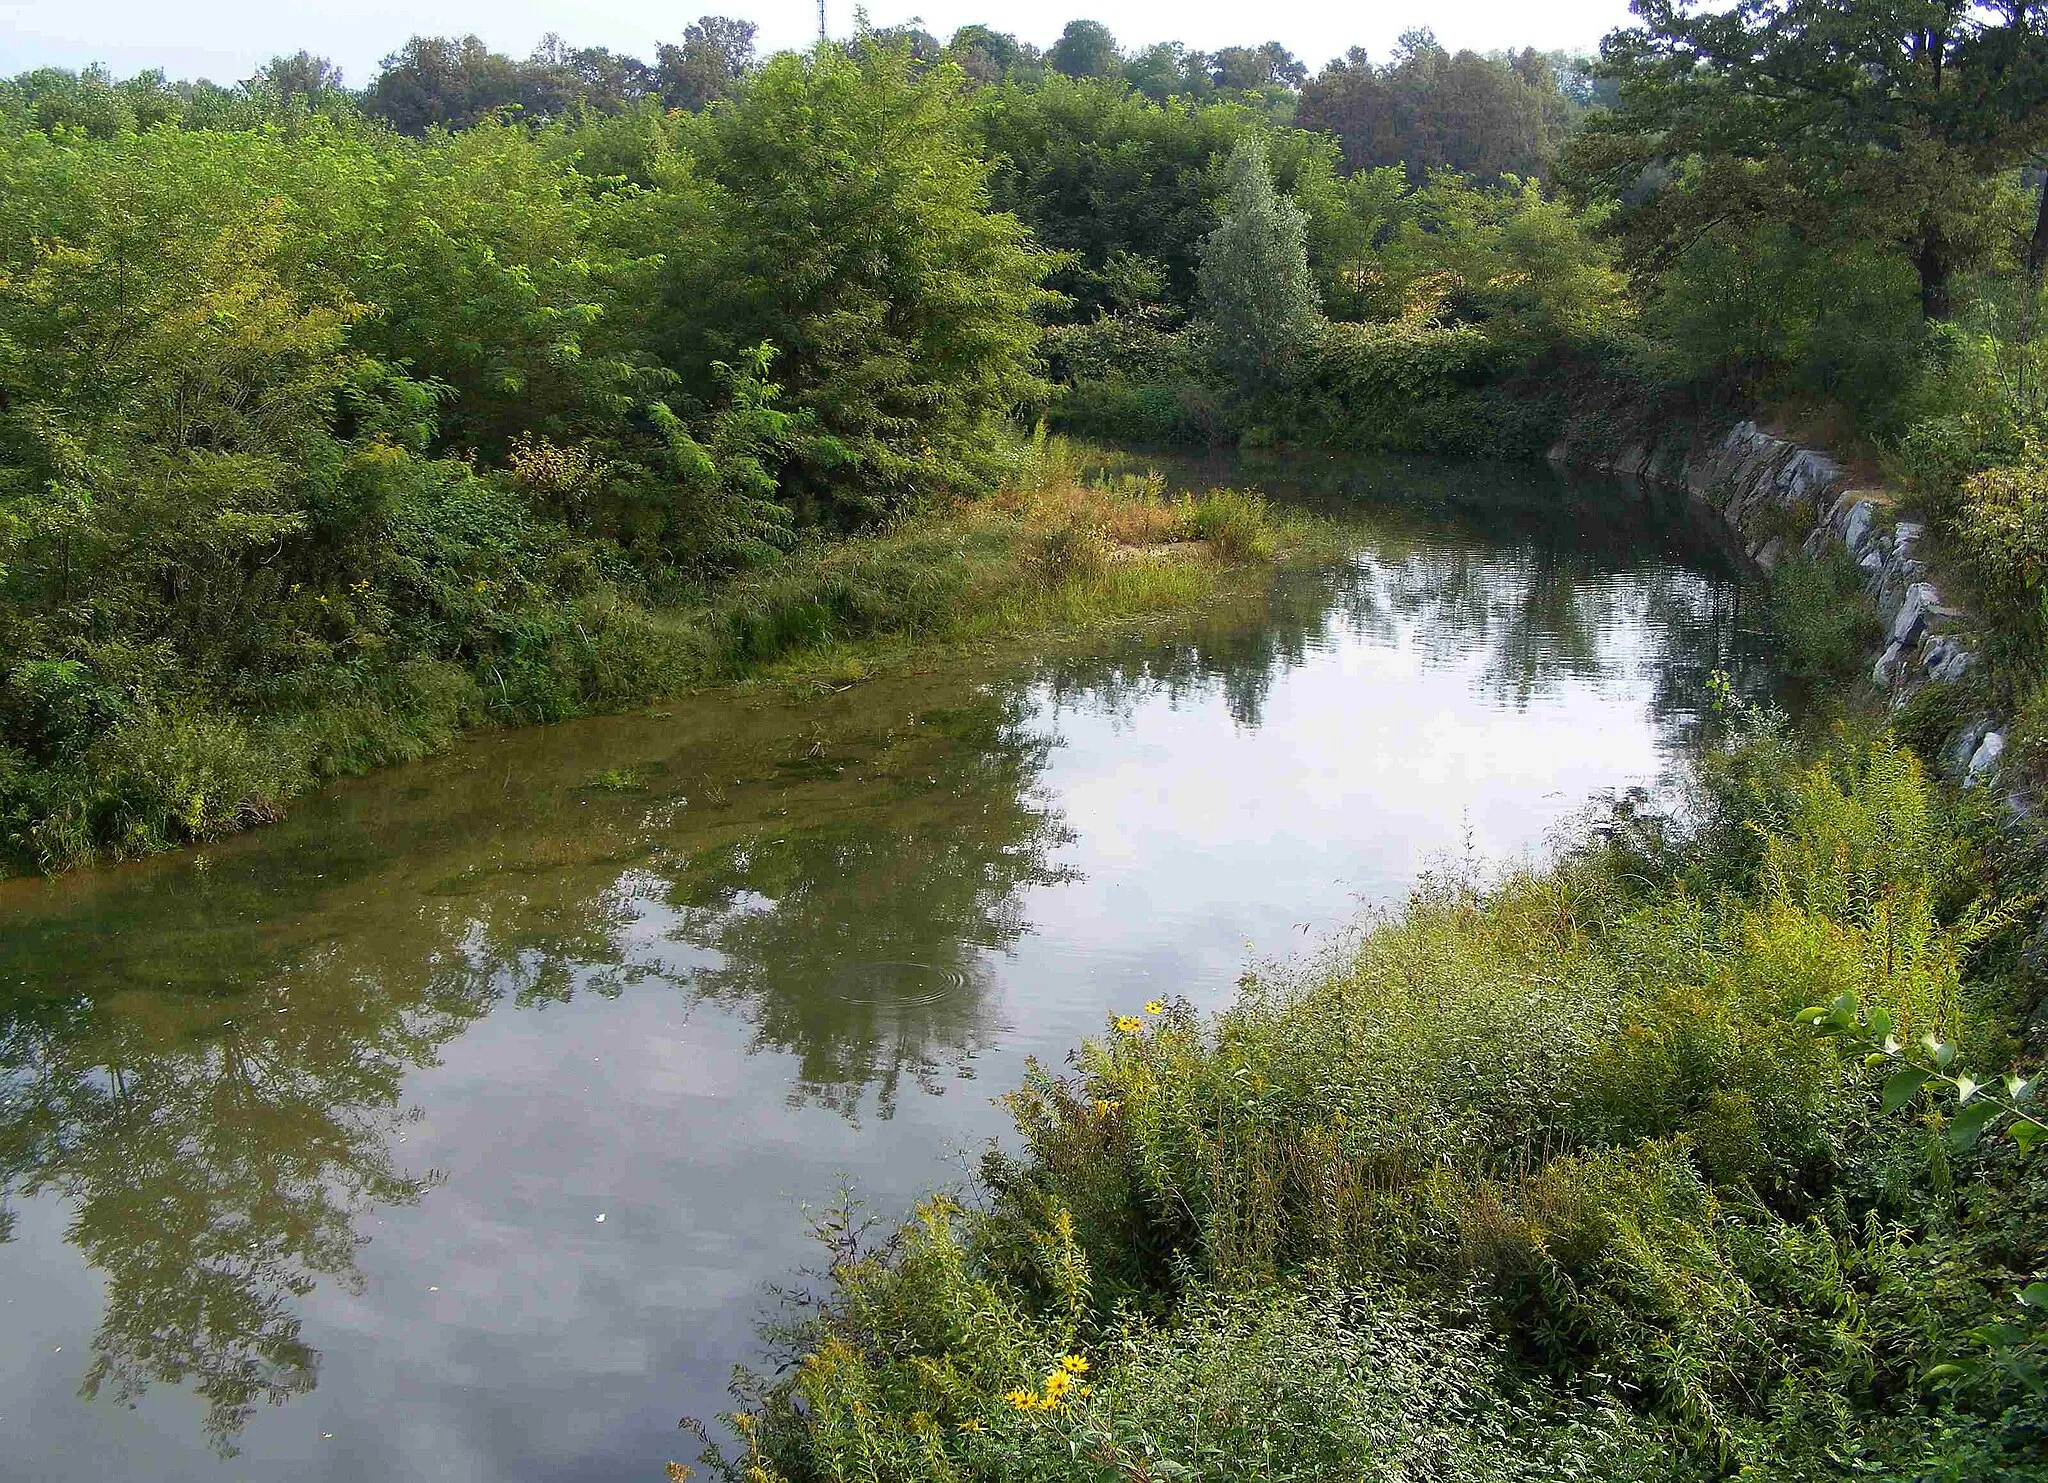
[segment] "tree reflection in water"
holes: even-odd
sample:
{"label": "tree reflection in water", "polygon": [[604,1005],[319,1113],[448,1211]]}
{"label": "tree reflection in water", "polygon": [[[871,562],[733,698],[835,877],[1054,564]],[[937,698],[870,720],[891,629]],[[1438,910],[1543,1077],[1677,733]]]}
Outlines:
{"label": "tree reflection in water", "polygon": [[[488,738],[449,758],[340,789],[273,830],[192,857],[0,895],[0,1233],[12,1233],[11,1198],[56,1197],[69,1210],[68,1238],[107,1281],[85,1392],[130,1400],[157,1381],[190,1387],[222,1452],[256,1408],[311,1391],[320,1359],[300,1331],[299,1304],[320,1282],[354,1290],[367,1213],[420,1201],[439,1176],[400,1166],[406,1080],[480,1017],[504,1007],[536,1012],[591,994],[670,992],[744,1016],[755,1048],[789,1056],[790,1099],[887,1119],[908,1085],[934,1094],[970,1067],[995,1027],[991,958],[1026,932],[1025,892],[1070,878],[1055,856],[1070,834],[1042,783],[1061,706],[1133,708],[1143,696],[1220,694],[1239,726],[1258,726],[1277,679],[1341,636],[1408,645],[1429,665],[1470,664],[1493,702],[1514,708],[1562,685],[1655,677],[1650,704],[1668,745],[1694,728],[1711,669],[1762,683],[1739,641],[1743,597],[1708,541],[1678,513],[1615,495],[1561,501],[1557,485],[1446,481],[1414,492],[1371,508],[1356,561],[1289,575],[1262,598],[1074,656],[892,680],[800,706],[711,698],[674,712]],[[624,760],[641,783],[622,792],[590,783]]]}

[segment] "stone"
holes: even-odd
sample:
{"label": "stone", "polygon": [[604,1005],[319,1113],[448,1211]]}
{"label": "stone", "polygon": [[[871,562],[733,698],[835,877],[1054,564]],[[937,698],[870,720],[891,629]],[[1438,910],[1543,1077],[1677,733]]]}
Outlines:
{"label": "stone", "polygon": [[1967,725],[1953,737],[1943,750],[1941,759],[1943,772],[1950,777],[1959,777],[1965,773],[1984,737],[1995,728],[1996,723],[1988,718],[1981,718]]}
{"label": "stone", "polygon": [[1916,582],[1907,588],[1890,632],[1892,643],[1903,644],[1912,642],[1924,625],[1929,608],[1938,603],[1938,594],[1930,584]]}
{"label": "stone", "polygon": [[1996,730],[1985,735],[1973,753],[1968,764],[1964,787],[1972,787],[1990,775],[1998,764],[2006,745],[2004,735]]}
{"label": "stone", "polygon": [[1834,460],[1811,449],[1798,449],[1785,464],[1778,477],[1778,487],[1785,496],[1787,506],[1801,499],[1810,500],[1840,479],[1842,469]]}
{"label": "stone", "polygon": [[1774,535],[1757,551],[1754,558],[1758,565],[1767,573],[1771,571],[1782,557],[1784,544],[1783,536]]}
{"label": "stone", "polygon": [[1950,645],[1949,651],[1938,667],[1929,672],[1929,679],[1943,683],[1953,683],[1961,679],[1976,664],[1976,655],[1959,644]]}
{"label": "stone", "polygon": [[1897,641],[1892,641],[1872,669],[1872,683],[1880,689],[1890,688],[1899,662],[1904,652],[1904,645]]}
{"label": "stone", "polygon": [[1856,503],[1850,510],[1844,525],[1844,541],[1852,553],[1860,553],[1870,534],[1876,514],[1876,506],[1867,499]]}

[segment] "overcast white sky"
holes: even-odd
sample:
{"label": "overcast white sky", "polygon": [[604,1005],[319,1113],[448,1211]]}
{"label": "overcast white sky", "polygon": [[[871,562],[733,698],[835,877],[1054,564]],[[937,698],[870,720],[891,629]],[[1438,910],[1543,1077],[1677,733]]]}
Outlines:
{"label": "overcast white sky", "polygon": [[[122,75],[157,66],[174,76],[239,81],[272,55],[309,49],[340,63],[352,85],[368,80],[380,59],[413,34],[477,34],[496,49],[523,56],[549,30],[579,45],[599,44],[645,57],[703,10],[756,20],[763,52],[805,43],[816,34],[816,0],[520,0],[327,0],[314,5],[290,0],[0,0],[0,76],[43,65],[79,66],[98,61]],[[1041,45],[1049,44],[1069,19],[1084,15],[1106,23],[1125,47],[1175,39],[1203,49],[1278,39],[1313,68],[1356,44],[1383,58],[1401,31],[1426,24],[1450,47],[1592,47],[1605,32],[1628,19],[1626,0],[1394,0],[1370,7],[1292,0],[1252,7],[1223,0],[1079,0],[1026,4],[1000,0],[870,0],[871,19],[882,26],[917,16],[942,39],[963,23],[982,22]],[[833,35],[851,31],[854,0],[827,0]]]}

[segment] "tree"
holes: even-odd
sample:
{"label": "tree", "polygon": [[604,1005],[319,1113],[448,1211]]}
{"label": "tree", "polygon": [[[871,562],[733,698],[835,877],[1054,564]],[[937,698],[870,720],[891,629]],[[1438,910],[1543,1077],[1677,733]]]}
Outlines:
{"label": "tree", "polygon": [[1134,55],[1124,67],[1124,76],[1131,86],[1157,102],[1165,103],[1171,97],[1203,98],[1213,93],[1215,85],[1210,74],[1210,59],[1206,53],[1191,50],[1176,41],[1153,45]]}
{"label": "tree", "polygon": [[1341,140],[1347,165],[1355,172],[1402,164],[1418,182],[1430,170],[1447,167],[1487,179],[1546,174],[1579,109],[1563,96],[1546,61],[1533,52],[1506,59],[1447,52],[1426,28],[1404,34],[1391,63],[1377,67],[1360,48],[1333,62],[1303,88],[1296,118],[1303,127],[1322,129]]}
{"label": "tree", "polygon": [[467,128],[493,111],[520,103],[522,85],[521,68],[512,58],[491,51],[473,34],[464,38],[413,37],[396,53],[383,59],[381,72],[365,93],[365,111],[390,123],[401,134],[420,135],[437,126],[452,129]]}
{"label": "tree", "polygon": [[657,49],[657,67],[660,96],[667,107],[699,111],[735,92],[739,82],[753,67],[757,26],[750,21],[708,14],[685,28],[682,46],[665,44]]}
{"label": "tree", "polygon": [[618,113],[657,92],[655,70],[639,60],[601,47],[571,48],[552,32],[545,37],[521,69],[521,105],[523,116],[534,121],[566,118],[586,109],[602,113]]}
{"label": "tree", "polygon": [[293,55],[275,57],[251,78],[252,90],[260,89],[270,92],[282,102],[301,97],[311,103],[343,90],[344,79],[340,68],[326,58],[302,50]]}
{"label": "tree", "polygon": [[1227,370],[1248,393],[1274,390],[1285,383],[1301,351],[1314,341],[1322,323],[1306,259],[1307,222],[1301,209],[1275,191],[1264,137],[1250,132],[1240,139],[1229,157],[1221,223],[1203,247],[1201,270],[1202,299],[1214,324],[1216,349]]}
{"label": "tree", "polygon": [[1882,240],[1896,244],[1918,273],[1922,313],[1929,320],[1950,315],[1952,278],[1991,248],[1995,174],[2025,163],[2048,142],[2048,5],[2032,0],[1983,5],[1967,0],[1749,0],[1712,10],[1692,0],[1635,0],[1640,25],[1614,33],[1603,44],[1604,65],[1620,82],[1619,104],[1575,152],[1574,176],[1586,186],[1618,194],[1659,173],[1670,182],[1652,189],[1626,220],[1639,262],[1653,265],[1718,227],[1796,212],[1806,229],[1845,241]]}
{"label": "tree", "polygon": [[1014,217],[990,210],[987,164],[964,101],[963,75],[951,66],[920,67],[904,49],[869,41],[853,57],[834,45],[771,58],[732,105],[709,116],[702,165],[720,191],[718,224],[705,251],[671,253],[662,290],[670,363],[686,373],[715,361],[737,362],[753,345],[771,344],[793,422],[782,487],[812,517],[847,522],[884,513],[924,496],[981,481],[994,420],[1043,393],[1031,365],[1038,334],[1034,318],[1050,297],[1038,286],[1052,262]]}
{"label": "tree", "polygon": [[1258,47],[1229,47],[1214,53],[1211,58],[1213,80],[1218,88],[1245,91],[1252,91],[1271,87],[1298,89],[1307,79],[1307,68],[1275,40]]}
{"label": "tree", "polygon": [[1091,20],[1075,20],[1068,23],[1059,39],[1047,54],[1047,62],[1056,71],[1075,78],[1105,78],[1117,75],[1122,68],[1122,58],[1112,34],[1102,23]]}
{"label": "tree", "polygon": [[998,32],[985,25],[971,24],[956,30],[946,49],[946,57],[977,83],[992,84],[1006,80],[1023,63],[1036,56],[1036,52],[1021,45],[1014,35]]}

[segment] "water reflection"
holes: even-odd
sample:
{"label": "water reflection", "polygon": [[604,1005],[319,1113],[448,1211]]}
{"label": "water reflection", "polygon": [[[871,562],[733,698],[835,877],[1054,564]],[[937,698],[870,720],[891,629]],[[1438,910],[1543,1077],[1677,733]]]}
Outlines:
{"label": "water reflection", "polygon": [[315,1385],[319,1357],[303,1339],[293,1304],[321,1280],[356,1285],[357,1220],[369,1210],[416,1202],[435,1178],[400,1170],[393,1153],[407,1116],[398,1108],[404,1077],[487,1007],[472,994],[435,985],[396,1001],[372,980],[359,995],[312,961],[234,1000],[232,1018],[215,1005],[153,996],[14,1000],[0,1035],[0,1192],[56,1196],[71,1212],[66,1236],[105,1277],[105,1307],[81,1390],[130,1401],[153,1382],[183,1383],[205,1401],[205,1429],[224,1450],[258,1404],[288,1401]]}
{"label": "water reflection", "polygon": [[[479,739],[450,757],[336,789],[277,828],[195,855],[63,882],[0,885],[0,1243],[15,1235],[14,1203],[59,1201],[65,1239],[105,1280],[85,1395],[132,1401],[155,1383],[183,1386],[204,1401],[206,1430],[225,1453],[258,1408],[313,1389],[321,1357],[302,1329],[303,1302],[321,1285],[357,1292],[369,1214],[427,1202],[442,1176],[407,1164],[408,1086],[486,1016],[539,1016],[618,996],[667,995],[679,1012],[730,1017],[773,1071],[775,1097],[871,1127],[965,1076],[1032,1006],[1001,988],[1001,964],[1032,932],[1033,893],[1079,884],[1070,845],[1111,820],[1072,816],[1047,784],[1064,717],[1078,710],[1130,718],[1159,696],[1179,708],[1216,695],[1239,732],[1262,728],[1287,677],[1327,656],[1401,652],[1423,669],[1462,674],[1473,706],[1510,717],[1570,688],[1614,696],[1613,725],[1649,725],[1668,751],[1695,727],[1709,671],[1732,668],[1752,690],[1769,678],[1742,635],[1743,597],[1723,554],[1687,515],[1612,493],[1572,494],[1470,474],[1438,482],[1389,474],[1398,502],[1348,467],[1300,479],[1308,498],[1375,502],[1360,518],[1356,559],[1284,577],[1259,601],[1027,662],[961,662],[819,700],[713,697],[641,716]],[[1169,783],[1178,759],[1140,751],[1132,775]],[[1398,685],[1373,698],[1397,718],[1414,702]],[[576,1100],[576,1086],[532,1085],[533,1098]],[[1237,466],[1228,482],[1286,481]],[[1259,767],[1291,765],[1284,741]]]}

